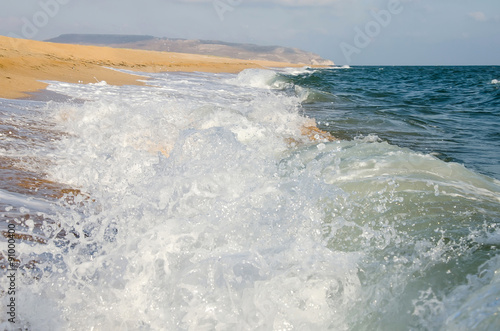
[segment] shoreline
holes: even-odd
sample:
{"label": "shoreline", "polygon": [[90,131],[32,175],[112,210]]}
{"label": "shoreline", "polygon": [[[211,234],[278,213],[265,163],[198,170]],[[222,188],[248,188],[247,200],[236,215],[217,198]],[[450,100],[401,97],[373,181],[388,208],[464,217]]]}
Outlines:
{"label": "shoreline", "polygon": [[[146,85],[147,77],[140,75],[140,72],[156,73],[161,72],[190,72],[237,73],[245,69],[256,68],[299,68],[309,65],[257,60],[253,61],[202,55],[113,48],[107,47],[62,44],[13,38],[0,36],[0,98],[46,101],[54,100],[55,95],[45,89],[49,84],[42,81],[57,81],[71,83],[88,84],[103,81],[111,85]],[[310,124],[304,127],[301,133],[312,141],[326,140],[330,141],[336,139],[328,133],[318,129],[313,119]],[[139,72],[137,74],[125,73],[114,69],[122,69]],[[313,67],[325,67],[323,66],[309,66]]]}
{"label": "shoreline", "polygon": [[[211,56],[182,53],[176,53],[92,46],[53,43],[13,38],[0,36],[0,98],[12,99],[29,98],[32,93],[45,89],[48,84],[43,82],[51,80],[72,83],[88,84],[98,81],[105,81],[111,85],[148,85],[139,79],[147,79],[140,72],[170,72],[174,71],[190,72],[237,73],[245,69],[254,68],[268,68],[301,67],[309,65],[257,60],[243,60]],[[122,69],[139,72],[136,75],[122,72],[112,69]]]}

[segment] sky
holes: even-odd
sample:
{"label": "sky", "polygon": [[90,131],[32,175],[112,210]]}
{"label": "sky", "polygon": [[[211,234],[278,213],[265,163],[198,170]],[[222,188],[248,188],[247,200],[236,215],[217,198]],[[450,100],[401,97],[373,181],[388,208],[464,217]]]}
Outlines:
{"label": "sky", "polygon": [[268,0],[38,0],[2,0],[0,7],[0,35],[29,39],[44,40],[68,33],[125,34],[144,34],[158,37],[217,40],[233,42],[294,47],[313,52],[340,65],[500,65],[500,0]]}

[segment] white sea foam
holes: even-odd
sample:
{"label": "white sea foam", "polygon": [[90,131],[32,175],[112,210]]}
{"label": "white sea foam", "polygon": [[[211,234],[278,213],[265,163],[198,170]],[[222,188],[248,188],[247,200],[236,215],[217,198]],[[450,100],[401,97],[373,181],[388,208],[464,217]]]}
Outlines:
{"label": "white sea foam", "polygon": [[500,80],[494,79],[491,81],[491,84],[500,84]]}
{"label": "white sea foam", "polygon": [[340,66],[332,66],[325,69],[332,70],[346,69],[350,69],[352,68],[348,65],[344,65]]}
{"label": "white sea foam", "polygon": [[307,67],[297,68],[290,68],[276,69],[276,71],[281,72],[288,75],[299,76],[297,75],[312,74],[318,71],[313,69],[310,67],[305,66]]}
{"label": "white sea foam", "polygon": [[275,71],[262,69],[249,69],[243,71],[237,75],[238,76],[227,81],[242,86],[247,86],[261,88],[268,88],[272,85],[278,75]]}
{"label": "white sea foam", "polygon": [[[60,295],[60,285],[40,288],[44,295],[38,301],[26,292],[23,296],[26,307],[36,305],[51,306],[53,311],[42,313],[51,317],[70,307],[64,314],[63,328],[79,329],[91,323],[107,329],[148,327],[157,330],[164,328],[252,328],[295,324],[321,328],[332,323],[330,307],[326,294],[331,288],[349,288],[355,285],[355,258],[342,253],[338,254],[318,244],[320,225],[314,215],[321,212],[314,205],[295,197],[296,190],[280,189],[289,182],[281,180],[275,162],[289,149],[287,139],[301,140],[300,129],[307,121],[299,112],[297,99],[256,90],[252,79],[236,87],[205,80],[198,75],[186,80],[184,75],[155,76],[155,88],[117,87],[102,84],[84,85],[53,83],[49,90],[91,100],[82,105],[59,104],[54,113],[54,119],[70,136],[59,143],[60,154],[50,172],[50,179],[77,187],[91,195],[97,205],[87,206],[84,211],[70,209],[60,216],[60,225],[82,236],[85,232],[90,240],[77,245],[71,256],[64,257],[64,272],[44,276],[57,284],[60,277],[74,280],[64,284],[64,299],[57,304],[53,300]],[[43,325],[45,317],[23,315],[23,320],[33,325]],[[79,285],[84,279],[93,280],[82,289]],[[114,313],[101,315],[112,306]],[[292,304],[289,310],[279,306]],[[87,292],[82,301],[81,290]],[[321,271],[310,273],[312,267]],[[60,250],[56,244],[53,254]]]}

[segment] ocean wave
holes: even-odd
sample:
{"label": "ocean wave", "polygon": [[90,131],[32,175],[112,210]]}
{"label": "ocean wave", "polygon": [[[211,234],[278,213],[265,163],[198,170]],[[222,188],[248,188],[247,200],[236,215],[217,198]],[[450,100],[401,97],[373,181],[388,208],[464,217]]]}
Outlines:
{"label": "ocean wave", "polygon": [[[37,261],[22,269],[18,292],[20,324],[29,329],[174,329],[285,329],[293,327],[308,329],[430,329],[495,324],[468,313],[494,310],[499,286],[492,270],[500,270],[500,261],[492,256],[500,236],[498,207],[500,192],[498,182],[469,170],[457,163],[446,163],[430,155],[391,145],[373,134],[350,140],[312,142],[302,136],[300,129],[313,123],[303,113],[300,85],[286,89],[273,88],[274,81],[288,77],[268,70],[246,70],[237,75],[187,74],[150,74],[152,86],[82,85],[52,82],[48,89],[72,98],[86,98],[85,102],[46,103],[46,124],[64,133],[50,151],[39,144],[31,147],[32,155],[50,155],[51,161],[44,169],[47,179],[79,189],[64,194],[51,211],[52,222],[37,224],[38,229],[47,234],[45,245],[17,245],[22,261]],[[45,203],[32,202],[31,209],[46,208]],[[12,204],[18,203],[15,197],[0,192]]]}
{"label": "ocean wave", "polygon": [[348,65],[343,65],[341,66],[332,66],[321,69],[324,70],[337,70],[346,69],[350,69],[352,68]]}
{"label": "ocean wave", "polygon": [[286,77],[273,70],[257,69],[246,69],[241,72],[234,78],[228,79],[226,82],[241,86],[252,87],[264,89],[270,89],[268,88],[279,89],[285,89],[291,86],[291,84],[286,78]]}
{"label": "ocean wave", "polygon": [[317,72],[317,70],[306,66],[307,67],[297,68],[280,68],[274,69],[278,72],[288,75],[296,76],[301,75],[308,74],[312,74],[316,72]]}
{"label": "ocean wave", "polygon": [[335,100],[337,98],[333,94],[316,89],[312,88],[305,88],[298,85],[294,85],[294,91],[296,95],[300,100],[304,104],[309,103],[313,103],[330,102]]}

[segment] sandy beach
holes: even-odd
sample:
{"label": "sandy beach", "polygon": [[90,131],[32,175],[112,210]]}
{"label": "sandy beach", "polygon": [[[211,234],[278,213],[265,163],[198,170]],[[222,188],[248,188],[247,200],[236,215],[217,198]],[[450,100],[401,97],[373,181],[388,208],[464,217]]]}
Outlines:
{"label": "sandy beach", "polygon": [[[105,81],[111,85],[144,85],[147,78],[143,76],[125,73],[112,69],[124,69],[140,72],[191,71],[236,73],[249,68],[284,67],[297,67],[302,65],[281,62],[261,61],[250,61],[212,56],[125,49],[52,43],[12,38],[0,36],[0,99],[30,98],[34,92],[43,91],[48,84],[43,81],[55,81],[85,84]],[[0,157],[0,172],[2,176],[0,187],[8,188],[22,194],[46,194],[50,196],[61,196],[67,188],[47,180],[38,174],[14,166],[15,160],[8,157]],[[311,118],[302,129],[302,134],[313,140],[323,139],[332,140],[331,135],[318,129]],[[161,148],[157,148],[162,154],[169,155]],[[294,143],[290,137],[289,143]]]}
{"label": "sandy beach", "polygon": [[143,85],[144,83],[138,80],[144,77],[120,72],[112,69],[123,69],[140,72],[191,71],[212,72],[222,72],[235,73],[248,68],[283,67],[299,67],[305,65],[267,61],[249,61],[227,58],[179,53],[174,53],[76,45],[51,43],[0,36],[0,98],[20,98],[27,97],[29,92],[34,92],[45,88],[47,84],[43,82],[51,80],[85,84],[103,81],[113,85]]}

